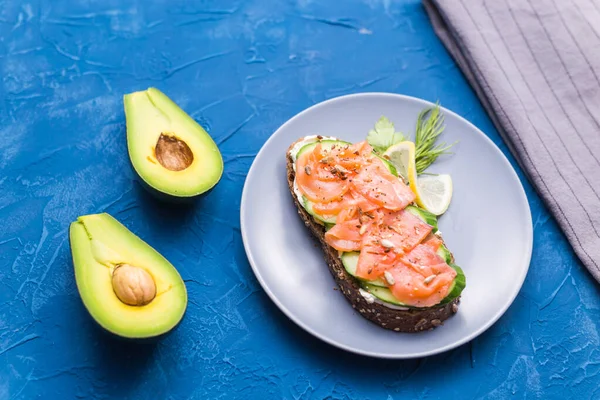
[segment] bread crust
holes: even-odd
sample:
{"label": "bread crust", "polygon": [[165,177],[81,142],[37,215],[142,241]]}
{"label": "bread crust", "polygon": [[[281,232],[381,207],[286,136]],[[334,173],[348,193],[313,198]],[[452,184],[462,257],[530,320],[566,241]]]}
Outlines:
{"label": "bread crust", "polygon": [[446,304],[423,309],[398,310],[375,302],[369,303],[359,291],[360,287],[358,281],[347,272],[342,263],[337,250],[325,243],[325,227],[311,216],[300,203],[294,191],[294,182],[295,178],[294,161],[289,152],[297,142],[291,145],[286,153],[286,160],[287,178],[289,189],[301,219],[318,241],[323,251],[324,257],[330,271],[341,291],[354,309],[365,318],[383,328],[399,332],[413,333],[432,329],[443,324],[443,322],[458,311],[459,297]]}

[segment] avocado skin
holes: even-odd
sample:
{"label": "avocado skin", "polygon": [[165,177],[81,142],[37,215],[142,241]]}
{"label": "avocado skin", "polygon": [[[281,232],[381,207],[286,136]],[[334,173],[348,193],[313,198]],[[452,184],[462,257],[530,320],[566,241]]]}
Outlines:
{"label": "avocado skin", "polygon": [[[133,338],[127,337],[111,331],[105,328],[93,318],[90,319],[93,321],[93,326],[94,330],[100,333],[99,334],[108,339],[117,341],[121,343],[137,344],[146,345],[144,344],[151,345],[156,344],[163,340],[176,330],[185,318],[187,313],[187,308],[180,321],[170,330],[164,333],[155,336],[143,338]],[[86,309],[86,313],[88,312],[84,304],[84,309]]]}
{"label": "avocado skin", "polygon": [[[168,340],[168,337],[176,331],[181,323],[181,321],[169,331],[156,336],[145,338],[130,338],[119,335],[104,328],[95,320],[91,318],[93,322],[87,328],[90,335],[100,342],[104,342],[105,344],[110,346],[110,351],[114,353],[115,347],[120,348],[122,345],[124,349],[141,348],[148,348],[151,352],[162,340]],[[185,314],[182,320],[185,319]]]}
{"label": "avocado skin", "polygon": [[175,196],[168,194],[156,189],[148,184],[137,172],[133,166],[130,159],[130,165],[134,173],[135,173],[136,179],[140,184],[141,187],[154,198],[162,203],[177,205],[183,205],[192,206],[197,202],[199,198],[209,194],[218,184],[218,183],[206,191],[200,194],[193,196],[186,197],[180,196]]}

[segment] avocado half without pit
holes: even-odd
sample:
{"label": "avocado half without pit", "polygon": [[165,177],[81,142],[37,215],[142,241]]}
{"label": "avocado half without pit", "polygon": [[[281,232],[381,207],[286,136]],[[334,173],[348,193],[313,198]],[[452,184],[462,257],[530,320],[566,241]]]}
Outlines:
{"label": "avocado half without pit", "polygon": [[206,131],[190,116],[158,89],[150,88],[146,90],[124,95],[124,105],[126,117],[128,150],[132,165],[144,184],[155,193],[177,198],[192,198],[209,190],[219,182],[223,172],[223,161],[217,145]]}
{"label": "avocado half without pit", "polygon": [[174,266],[155,250],[112,217],[105,213],[79,217],[70,227],[70,241],[77,286],[84,305],[97,323],[111,333],[127,338],[147,338],[159,336],[170,331],[181,321],[187,306],[187,291],[184,283]]}

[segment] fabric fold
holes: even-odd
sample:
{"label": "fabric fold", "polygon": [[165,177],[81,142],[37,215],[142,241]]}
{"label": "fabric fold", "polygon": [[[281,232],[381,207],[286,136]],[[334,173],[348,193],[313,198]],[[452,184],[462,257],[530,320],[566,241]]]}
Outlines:
{"label": "fabric fold", "polygon": [[515,157],[557,221],[580,259],[594,277],[600,280],[600,1],[591,0],[422,0],[435,31],[457,63],[472,86]]}

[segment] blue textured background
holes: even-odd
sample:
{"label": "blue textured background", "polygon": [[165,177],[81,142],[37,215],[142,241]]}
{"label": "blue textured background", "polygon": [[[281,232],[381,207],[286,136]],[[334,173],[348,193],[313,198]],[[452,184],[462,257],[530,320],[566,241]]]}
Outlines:
{"label": "blue textured background", "polygon": [[[309,0],[202,1],[191,2],[66,1],[5,1],[0,3],[0,224],[0,399],[61,398],[118,398],[177,399],[238,398],[333,399],[476,398],[497,399],[600,398],[599,288],[573,254],[564,237],[521,173],[533,212],[535,242],[531,269],[520,295],[499,322],[474,342],[447,353],[426,359],[392,362],[354,356],[320,342],[290,322],[270,301],[256,282],[245,256],[239,230],[239,207],[243,181],[255,154],[272,132],[290,117],[314,103],[339,95],[364,91],[389,91],[436,100],[473,122],[509,154],[476,97],[434,33],[418,0],[313,1]],[[106,211],[112,214],[172,261],[186,280],[190,301],[185,320],[168,338],[154,345],[119,342],[97,328],[84,310],[75,285],[67,235],[68,224],[79,215]],[[162,89],[208,129],[222,149],[226,169],[220,184],[192,208],[166,207],[151,199],[135,180],[127,157],[122,94],[150,86]]]}

